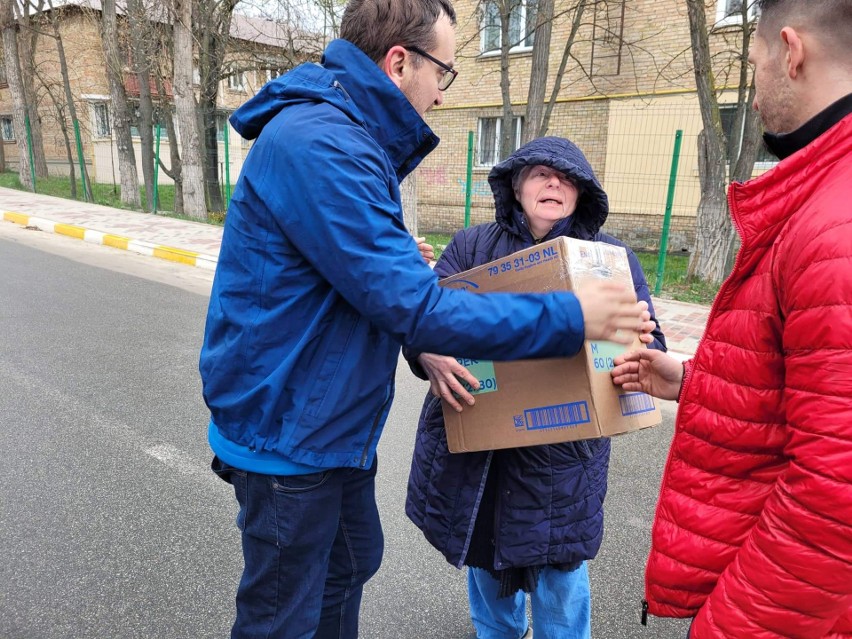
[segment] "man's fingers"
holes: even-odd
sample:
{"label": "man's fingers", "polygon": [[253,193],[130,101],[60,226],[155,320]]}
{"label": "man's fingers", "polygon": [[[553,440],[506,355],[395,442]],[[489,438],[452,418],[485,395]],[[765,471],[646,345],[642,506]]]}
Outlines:
{"label": "man's fingers", "polygon": [[439,382],[440,390],[440,397],[445,401],[457,412],[460,412],[464,409],[445,382]]}

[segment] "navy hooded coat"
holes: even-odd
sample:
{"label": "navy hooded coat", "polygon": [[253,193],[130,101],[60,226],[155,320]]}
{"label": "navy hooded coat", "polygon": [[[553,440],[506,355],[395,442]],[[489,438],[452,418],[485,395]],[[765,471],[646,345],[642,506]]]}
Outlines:
{"label": "navy hooded coat", "polygon": [[[610,442],[607,438],[561,444],[458,454],[449,454],[440,399],[428,394],[423,405],[417,433],[405,513],[421,529],[429,542],[457,567],[465,566],[488,473],[496,473],[494,517],[494,570],[547,565],[571,565],[596,556],[603,537],[603,503],[606,492]],[[528,143],[490,171],[489,180],[495,198],[496,222],[476,226],[457,233],[439,259],[434,271],[442,278],[490,262],[532,245],[534,241],[512,187],[512,175],[524,165],[548,165],[575,179],[582,189],[574,214],[558,222],[542,241],[564,236],[625,246],[600,230],[608,214],[608,199],[580,148],[563,138],[545,137]],[[627,249],[637,297],[647,302],[654,320],[649,290],[640,264],[633,251]],[[665,350],[665,341],[658,324],[650,347]],[[426,377],[412,353],[406,352],[415,374]]]}

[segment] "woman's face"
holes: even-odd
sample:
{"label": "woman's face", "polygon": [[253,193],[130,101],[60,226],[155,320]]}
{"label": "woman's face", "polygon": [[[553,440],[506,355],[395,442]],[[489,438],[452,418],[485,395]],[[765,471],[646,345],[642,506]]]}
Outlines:
{"label": "woman's face", "polygon": [[551,226],[557,221],[573,214],[576,209],[579,192],[577,185],[573,180],[564,174],[548,166],[536,165],[529,172],[521,184],[519,190],[519,200],[523,210],[532,226],[549,224]]}

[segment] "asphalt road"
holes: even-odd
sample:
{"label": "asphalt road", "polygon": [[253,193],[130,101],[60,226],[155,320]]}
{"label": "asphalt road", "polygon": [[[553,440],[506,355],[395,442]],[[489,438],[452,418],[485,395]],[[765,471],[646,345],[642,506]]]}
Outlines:
{"label": "asphalt road", "polygon": [[[0,638],[10,639],[227,637],[233,611],[233,597],[241,566],[235,502],[228,486],[210,474],[206,432],[207,414],[200,395],[197,360],[211,278],[207,272],[0,223],[0,495]],[[387,539],[383,568],[365,589],[361,636],[368,639],[465,638],[472,629],[467,614],[464,574],[449,566],[404,516],[405,487],[417,417],[426,386],[400,366],[396,400],[379,451],[378,497]],[[593,593],[593,637],[607,639],[683,639],[685,622],[653,619],[648,629],[638,625],[644,563],[661,469],[671,435],[673,411],[666,405],[664,426],[614,439],[605,539],[599,558],[590,564]]]}

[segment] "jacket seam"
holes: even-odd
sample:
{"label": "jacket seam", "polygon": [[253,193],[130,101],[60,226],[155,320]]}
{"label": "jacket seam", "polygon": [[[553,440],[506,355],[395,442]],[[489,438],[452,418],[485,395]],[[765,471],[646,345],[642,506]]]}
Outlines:
{"label": "jacket seam", "polygon": [[[731,342],[713,338],[708,336],[707,341],[712,343],[724,345],[748,352],[749,353],[759,355],[777,355],[779,352],[772,350],[760,350],[751,348]],[[768,315],[772,314],[766,313]]]}
{"label": "jacket seam", "polygon": [[[752,425],[764,427],[774,427],[783,426],[788,422],[784,421],[774,422],[769,422],[753,420],[740,416],[734,416],[723,413],[713,408],[695,401],[684,400],[683,404],[687,405],[692,404],[718,415],[734,421],[744,422]],[[699,438],[710,443],[714,443],[703,438]],[[773,390],[781,390],[779,389],[770,389]]]}
{"label": "jacket seam", "polygon": [[[709,506],[716,509],[741,516],[758,519],[759,515],[736,510],[716,504],[711,504],[703,502],[674,488],[669,487],[668,490],[677,494],[691,501],[696,502],[704,506]],[[683,528],[705,539],[727,545],[733,547],[739,547],[738,545],[714,538],[681,526]],[[674,525],[675,521],[667,520]]]}

